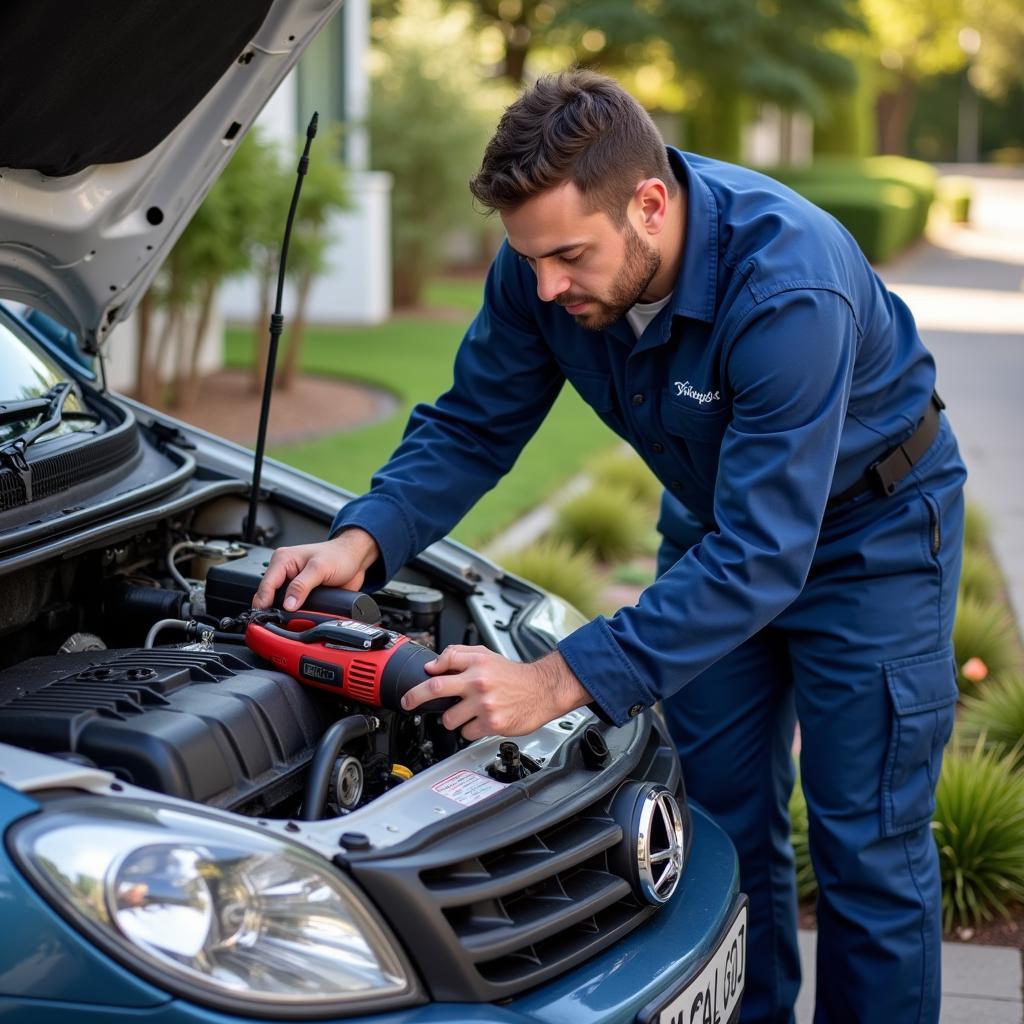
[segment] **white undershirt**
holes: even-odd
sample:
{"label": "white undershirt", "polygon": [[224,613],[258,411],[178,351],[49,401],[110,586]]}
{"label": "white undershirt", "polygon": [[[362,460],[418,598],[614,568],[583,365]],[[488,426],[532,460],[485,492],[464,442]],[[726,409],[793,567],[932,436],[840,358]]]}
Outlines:
{"label": "white undershirt", "polygon": [[627,311],[625,315],[635,334],[639,338],[648,325],[669,302],[673,293],[671,293],[662,299],[648,303],[637,302]]}

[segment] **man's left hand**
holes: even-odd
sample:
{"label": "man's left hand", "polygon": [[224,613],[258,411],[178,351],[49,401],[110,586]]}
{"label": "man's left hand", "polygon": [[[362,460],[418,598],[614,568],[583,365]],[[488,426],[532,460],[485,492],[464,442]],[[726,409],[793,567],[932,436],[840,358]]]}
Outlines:
{"label": "man's left hand", "polygon": [[461,729],[464,739],[473,740],[489,735],[522,736],[567,713],[591,702],[592,698],[557,652],[531,664],[513,662],[481,646],[452,645],[425,667],[433,677],[410,690],[402,700],[403,710],[412,711],[423,702],[441,697],[462,698],[442,715],[442,724],[450,730]]}

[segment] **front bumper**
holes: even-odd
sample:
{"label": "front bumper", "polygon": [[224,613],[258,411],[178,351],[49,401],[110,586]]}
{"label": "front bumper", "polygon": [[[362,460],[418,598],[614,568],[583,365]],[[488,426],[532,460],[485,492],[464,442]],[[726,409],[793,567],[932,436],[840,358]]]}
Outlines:
{"label": "front bumper", "polygon": [[[697,807],[691,805],[693,844],[684,879],[672,900],[642,927],[577,968],[504,1004],[438,1003],[388,1014],[344,1018],[351,1024],[575,1024],[632,1024],[639,1012],[698,972],[712,954],[716,940],[731,918],[738,899],[738,867],[733,847],[723,832]],[[161,1024],[237,1024],[245,1018],[211,1011],[171,996],[133,977],[98,951],[53,913],[4,858],[0,866],[0,893],[12,929],[0,941],[0,1014],[5,1020],[47,1024],[117,1020],[122,1018]],[[32,801],[19,797],[6,805],[8,821],[35,807]],[[24,941],[34,931],[39,941]],[[19,924],[34,927],[25,932]]]}

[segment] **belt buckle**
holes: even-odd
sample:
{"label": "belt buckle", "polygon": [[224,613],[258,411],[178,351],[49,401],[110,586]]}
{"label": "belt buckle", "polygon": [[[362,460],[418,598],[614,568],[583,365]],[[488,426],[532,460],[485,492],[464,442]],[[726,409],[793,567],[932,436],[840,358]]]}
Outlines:
{"label": "belt buckle", "polygon": [[866,472],[870,480],[883,496],[890,496],[895,492],[900,482],[906,477],[913,467],[914,462],[901,443],[870,466]]}

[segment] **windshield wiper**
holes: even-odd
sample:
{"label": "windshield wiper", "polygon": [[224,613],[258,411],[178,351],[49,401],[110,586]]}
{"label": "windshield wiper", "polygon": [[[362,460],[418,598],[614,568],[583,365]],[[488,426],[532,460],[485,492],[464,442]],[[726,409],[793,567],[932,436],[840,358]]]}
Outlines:
{"label": "windshield wiper", "polygon": [[39,438],[59,426],[62,420],[64,404],[72,388],[71,382],[62,382],[55,385],[39,398],[13,403],[7,403],[0,414],[0,422],[24,417],[28,414],[43,413],[43,419],[38,425],[15,438],[0,444],[0,465],[8,467],[19,474],[25,491],[25,502],[32,502],[32,468],[26,457],[27,448]]}
{"label": "windshield wiper", "polygon": [[51,399],[48,392],[41,396],[21,401],[0,403],[0,424],[5,424],[29,418],[39,413],[47,411],[50,405]]}

